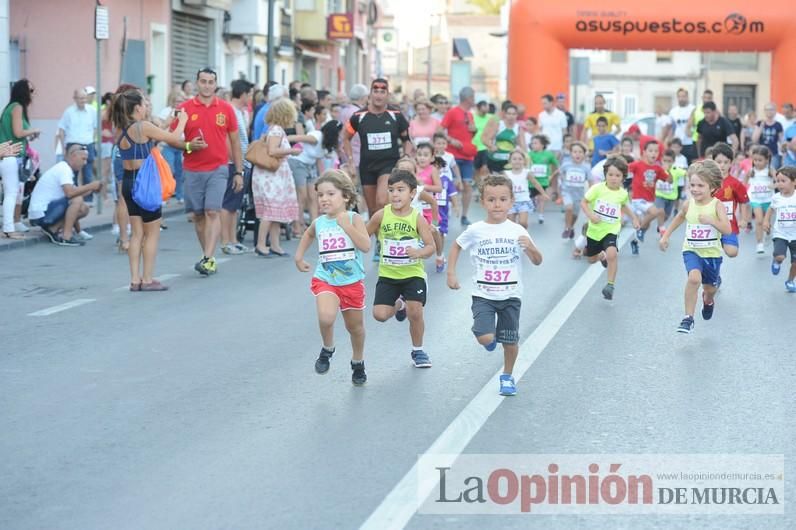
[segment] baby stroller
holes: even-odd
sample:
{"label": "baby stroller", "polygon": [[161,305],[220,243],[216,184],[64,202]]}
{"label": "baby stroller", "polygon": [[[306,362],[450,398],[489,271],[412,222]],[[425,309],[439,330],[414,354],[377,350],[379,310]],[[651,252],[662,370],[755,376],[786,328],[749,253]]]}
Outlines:
{"label": "baby stroller", "polygon": [[[247,231],[253,231],[253,246],[257,241],[260,221],[256,216],[252,187],[252,169],[250,168],[245,170],[244,181],[244,194],[239,212],[238,213],[236,234],[238,242],[244,243]],[[281,228],[287,241],[291,239],[292,232],[288,224],[282,223]],[[266,245],[270,244],[267,238]]]}

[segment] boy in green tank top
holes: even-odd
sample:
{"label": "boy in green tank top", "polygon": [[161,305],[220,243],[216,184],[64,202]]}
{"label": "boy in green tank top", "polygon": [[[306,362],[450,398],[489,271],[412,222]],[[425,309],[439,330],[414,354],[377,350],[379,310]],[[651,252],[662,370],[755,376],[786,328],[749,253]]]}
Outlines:
{"label": "boy in green tank top", "polygon": [[420,211],[413,208],[411,202],[417,190],[417,180],[410,171],[393,169],[388,181],[388,197],[390,203],[371,217],[367,225],[368,233],[377,235],[381,250],[379,265],[379,277],[376,288],[373,313],[375,320],[383,322],[395,316],[396,320],[403,321],[408,317],[410,322],[410,333],[413,345],[411,355],[414,366],[420,368],[431,368],[430,357],[423,351],[424,321],[423,311],[426,300],[427,285],[423,260],[435,255],[435,246],[430,226]]}

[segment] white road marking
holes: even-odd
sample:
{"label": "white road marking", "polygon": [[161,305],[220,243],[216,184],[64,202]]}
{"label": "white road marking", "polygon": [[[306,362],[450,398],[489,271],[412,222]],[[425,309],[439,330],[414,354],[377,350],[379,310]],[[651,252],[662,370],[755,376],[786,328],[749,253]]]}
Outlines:
{"label": "white road marking", "polygon": [[96,301],[96,299],[77,299],[70,302],[44,309],[34,312],[28,314],[28,316],[39,317],[43,316],[47,316]]}
{"label": "white road marking", "polygon": [[[465,407],[432,444],[424,454],[446,455],[439,460],[440,465],[451,465],[464,450],[505,398],[498,394],[497,378],[502,372],[501,368]],[[515,380],[519,381],[566,322],[592,287],[603,274],[604,269],[598,262],[589,267],[543,321],[523,343],[513,372]],[[403,529],[438,483],[438,477],[425,477],[422,483],[418,483],[418,468],[416,462],[363,524],[361,530]],[[618,242],[620,248],[630,239],[632,228],[623,233]],[[523,388],[518,384],[520,392]]]}
{"label": "white road marking", "polygon": [[[168,280],[182,276],[179,274],[165,274],[154,278],[162,283]],[[128,291],[129,289],[129,285],[125,285],[114,289],[113,292]]]}
{"label": "white road marking", "polygon": [[227,262],[231,260],[231,258],[220,258],[216,259],[216,261],[217,264],[222,264]]}

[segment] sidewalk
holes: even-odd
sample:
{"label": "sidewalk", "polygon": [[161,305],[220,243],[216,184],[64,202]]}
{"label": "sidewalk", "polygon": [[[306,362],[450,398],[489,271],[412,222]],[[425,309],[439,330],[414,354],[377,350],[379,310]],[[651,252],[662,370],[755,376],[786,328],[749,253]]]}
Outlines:
{"label": "sidewalk", "polygon": [[[88,216],[80,221],[81,228],[86,231],[93,234],[103,230],[110,230],[114,211],[114,202],[108,198],[103,204],[103,213],[98,215],[95,208],[92,208]],[[20,240],[16,240],[0,237],[0,252],[7,250],[16,249],[38,244],[43,242],[50,243],[48,237],[37,227],[31,227],[30,231],[25,234],[25,239]],[[163,214],[164,218],[183,213],[185,207],[172,199],[168,205],[163,207]]]}

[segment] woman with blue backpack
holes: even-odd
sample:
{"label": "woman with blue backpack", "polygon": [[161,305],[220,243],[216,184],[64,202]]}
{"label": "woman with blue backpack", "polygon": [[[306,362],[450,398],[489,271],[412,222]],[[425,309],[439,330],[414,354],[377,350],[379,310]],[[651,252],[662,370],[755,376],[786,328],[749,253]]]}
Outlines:
{"label": "woman with blue backpack", "polygon": [[[128,253],[131,275],[130,291],[164,291],[169,288],[153,278],[154,269],[160,233],[161,219],[160,177],[152,153],[157,142],[164,142],[175,147],[182,147],[182,136],[188,116],[183,110],[175,111],[176,127],[171,131],[162,130],[149,121],[151,106],[140,90],[127,90],[116,95],[113,100],[111,118],[119,134],[117,144],[124,171],[122,182],[122,195],[129,213],[132,231]],[[143,254],[143,268],[141,263]]]}

